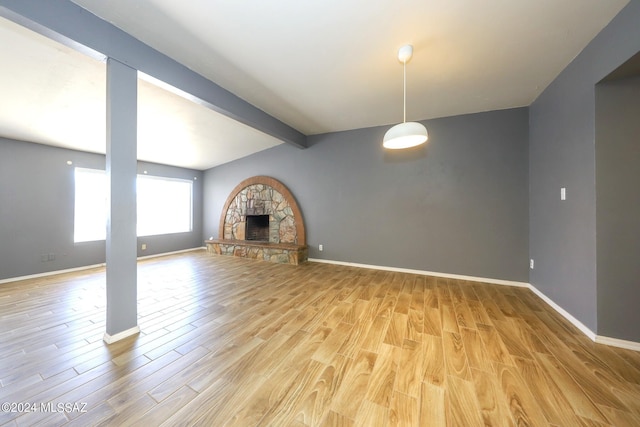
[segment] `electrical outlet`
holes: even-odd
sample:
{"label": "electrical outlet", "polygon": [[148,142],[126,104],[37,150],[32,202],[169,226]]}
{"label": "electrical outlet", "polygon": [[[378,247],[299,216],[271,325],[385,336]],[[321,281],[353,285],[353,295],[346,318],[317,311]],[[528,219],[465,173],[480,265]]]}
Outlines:
{"label": "electrical outlet", "polygon": [[534,259],[530,259],[530,269],[534,269]]}
{"label": "electrical outlet", "polygon": [[323,251],[323,246],[321,243],[318,248],[319,248],[319,251]]}
{"label": "electrical outlet", "polygon": [[561,189],[561,199],[562,201],[566,200],[566,189],[567,188],[563,187]]}
{"label": "electrical outlet", "polygon": [[141,250],[146,250],[147,248],[147,244],[143,243],[141,246]]}

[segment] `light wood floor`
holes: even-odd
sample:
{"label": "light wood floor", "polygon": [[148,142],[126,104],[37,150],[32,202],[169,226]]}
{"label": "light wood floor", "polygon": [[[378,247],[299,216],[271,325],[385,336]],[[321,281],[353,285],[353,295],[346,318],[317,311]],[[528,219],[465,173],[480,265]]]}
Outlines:
{"label": "light wood floor", "polygon": [[193,252],[139,263],[139,315],[142,334],[108,346],[104,342],[104,270],[96,270],[0,285],[0,402],[68,404],[87,412],[0,412],[0,425],[110,425],[297,426],[311,425],[348,426],[503,426],[640,426],[640,353],[594,344],[526,289],[314,263],[296,267]]}

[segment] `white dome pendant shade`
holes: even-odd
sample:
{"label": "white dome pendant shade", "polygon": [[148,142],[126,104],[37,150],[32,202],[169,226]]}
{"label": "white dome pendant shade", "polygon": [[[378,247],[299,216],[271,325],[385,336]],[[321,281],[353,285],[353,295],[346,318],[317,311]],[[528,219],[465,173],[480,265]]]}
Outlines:
{"label": "white dome pendant shade", "polygon": [[428,133],[426,128],[421,123],[415,122],[403,122],[403,123],[395,125],[386,132],[383,139],[383,147],[390,149],[401,149],[413,147],[422,144],[428,140]]}
{"label": "white dome pendant shade", "polygon": [[383,140],[383,147],[390,149],[403,149],[417,146],[424,143],[428,140],[428,133],[426,127],[417,122],[406,122],[406,64],[411,58],[413,53],[413,49],[411,45],[405,45],[400,48],[398,54],[398,58],[403,64],[404,73],[403,98],[403,123],[394,126],[385,133]]}

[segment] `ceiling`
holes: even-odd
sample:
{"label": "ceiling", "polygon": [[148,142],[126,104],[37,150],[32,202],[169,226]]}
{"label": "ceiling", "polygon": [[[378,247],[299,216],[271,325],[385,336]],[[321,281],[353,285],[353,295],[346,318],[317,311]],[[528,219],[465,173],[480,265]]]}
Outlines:
{"label": "ceiling", "polygon": [[[106,63],[91,58],[18,25],[0,18],[0,56],[3,60],[0,72],[0,136],[96,153],[106,153]],[[138,79],[138,159],[158,163],[204,170],[280,144],[279,140],[235,121],[155,85],[145,75]]]}
{"label": "ceiling", "polygon": [[[274,0],[267,2],[192,0],[73,0],[77,4],[307,135],[396,123],[402,120],[402,67],[395,56],[401,44],[414,44],[414,56],[407,68],[407,120],[417,120],[530,105],[544,89],[625,5],[629,0],[519,0],[402,0],[326,0],[319,2],[300,0]],[[0,73],[0,136],[96,152],[105,152],[105,64],[0,18],[0,57],[4,58]],[[139,86],[138,157],[143,160],[204,170],[279,144],[279,140],[241,124],[141,79]]]}

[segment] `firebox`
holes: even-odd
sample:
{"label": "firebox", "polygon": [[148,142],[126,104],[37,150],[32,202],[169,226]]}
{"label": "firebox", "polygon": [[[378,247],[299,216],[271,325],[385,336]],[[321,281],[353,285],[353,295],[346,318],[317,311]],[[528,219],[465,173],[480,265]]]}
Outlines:
{"label": "firebox", "polygon": [[269,241],[269,215],[246,215],[246,228],[245,239],[255,241]]}

